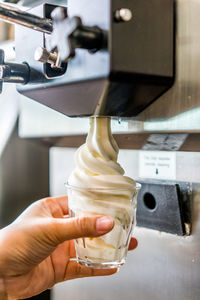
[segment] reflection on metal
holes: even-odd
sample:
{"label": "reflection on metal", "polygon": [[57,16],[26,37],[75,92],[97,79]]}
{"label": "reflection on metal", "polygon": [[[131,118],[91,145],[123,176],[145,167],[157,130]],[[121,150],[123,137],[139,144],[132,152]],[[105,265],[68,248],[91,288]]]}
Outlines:
{"label": "reflection on metal", "polygon": [[38,17],[36,16],[19,9],[19,7],[17,6],[0,3],[0,19],[13,24],[18,24],[34,30],[49,34],[52,32],[52,21],[44,18]]}
{"label": "reflection on metal", "polygon": [[[67,2],[67,0],[47,0],[49,1],[43,0],[19,0],[17,4],[21,7],[35,7],[41,4],[46,3],[58,5],[58,4],[61,5],[66,6]],[[10,1],[5,1],[8,2]]]}

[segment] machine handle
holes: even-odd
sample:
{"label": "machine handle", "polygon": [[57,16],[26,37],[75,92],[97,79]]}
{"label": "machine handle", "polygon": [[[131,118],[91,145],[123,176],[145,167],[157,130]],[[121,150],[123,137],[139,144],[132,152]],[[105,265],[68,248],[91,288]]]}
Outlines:
{"label": "machine handle", "polygon": [[67,17],[67,9],[62,7],[58,7],[53,10],[51,15],[53,22],[53,31],[49,38],[48,36],[46,39],[47,51],[51,52],[56,50],[57,51],[62,62],[67,62],[75,56],[75,52],[76,48],[81,48],[89,50],[95,52],[101,49],[107,48],[107,32],[103,30],[96,26],[91,27],[83,25],[80,17]]}
{"label": "machine handle", "polygon": [[1,19],[7,22],[24,26],[34,30],[49,34],[53,31],[53,25],[51,19],[43,18],[37,16],[23,11],[18,9],[18,7],[13,5],[9,5],[2,3],[0,3],[0,19]]}
{"label": "machine handle", "polygon": [[30,69],[28,65],[29,64],[23,63],[24,64],[10,63],[6,63],[4,60],[5,55],[3,50],[1,48],[0,50],[0,93],[2,92],[2,88],[3,82],[20,83],[25,84],[29,81],[30,73]]}
{"label": "machine handle", "polygon": [[50,52],[56,50],[60,58],[61,62],[67,62],[75,56],[75,49],[80,48],[87,49],[94,52],[107,47],[107,33],[99,28],[94,26],[94,27],[83,26],[81,19],[78,17],[73,17],[71,18],[67,16],[67,9],[62,7],[58,7],[52,11],[52,17],[53,21],[50,19],[38,17],[38,16],[19,10],[17,6],[0,3],[0,19],[10,23],[18,24],[40,32],[49,34],[51,36],[46,38],[47,50]]}

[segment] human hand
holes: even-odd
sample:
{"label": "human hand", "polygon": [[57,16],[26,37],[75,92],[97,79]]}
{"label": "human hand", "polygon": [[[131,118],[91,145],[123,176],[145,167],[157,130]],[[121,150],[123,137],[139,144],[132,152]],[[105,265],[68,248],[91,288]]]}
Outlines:
{"label": "human hand", "polygon": [[[0,231],[0,278],[3,278],[4,286],[8,296],[12,299],[24,299],[38,294],[47,289],[53,287],[56,283],[71,279],[94,276],[113,275],[118,269],[106,270],[96,270],[82,266],[75,261],[69,260],[75,257],[75,249],[73,239],[81,237],[96,237],[104,234],[110,231],[114,225],[111,217],[96,216],[79,218],[69,218],[68,214],[67,197],[56,197],[54,198],[47,198],[36,202],[30,206],[11,224]],[[137,241],[132,238],[129,248],[130,250],[137,247]]]}

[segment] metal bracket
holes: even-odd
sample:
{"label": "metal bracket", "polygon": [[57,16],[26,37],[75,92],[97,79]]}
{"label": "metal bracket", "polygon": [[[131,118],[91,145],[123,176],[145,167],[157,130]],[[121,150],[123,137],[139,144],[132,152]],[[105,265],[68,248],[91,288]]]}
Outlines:
{"label": "metal bracket", "polygon": [[146,182],[141,182],[142,188],[139,194],[138,200],[137,213],[137,225],[141,227],[145,227],[169,233],[180,235],[189,235],[191,231],[191,204],[190,199],[191,191],[191,187],[190,183],[184,182],[170,182],[148,181],[144,181]]}

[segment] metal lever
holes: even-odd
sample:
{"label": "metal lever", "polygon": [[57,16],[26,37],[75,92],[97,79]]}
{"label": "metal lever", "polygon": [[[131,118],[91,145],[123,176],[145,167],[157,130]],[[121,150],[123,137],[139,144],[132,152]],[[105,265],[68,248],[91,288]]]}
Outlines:
{"label": "metal lever", "polygon": [[0,19],[1,19],[7,22],[21,25],[29,28],[34,30],[49,34],[53,31],[53,27],[52,22],[51,20],[46,18],[42,18],[32,14],[19,10],[16,6],[12,5],[13,6],[1,3],[0,4]]}
{"label": "metal lever", "polygon": [[26,84],[29,80],[30,74],[30,70],[28,64],[24,63],[23,64],[9,63],[5,63],[4,58],[5,60],[5,55],[3,50],[1,48],[0,50],[0,93],[2,92],[2,88],[3,82],[19,83]]}
{"label": "metal lever", "polygon": [[75,48],[82,48],[87,49],[94,52],[107,47],[107,36],[106,32],[102,30],[98,27],[92,27],[84,26],[80,18],[78,17],[73,17],[71,18],[67,17],[67,12],[66,8],[58,7],[52,11],[52,16],[53,22],[49,19],[39,17],[35,15],[19,10],[16,6],[0,3],[0,19],[1,19],[10,23],[18,24],[29,28],[38,31],[45,33],[50,34],[50,39],[47,38],[47,50],[51,52],[57,49],[58,54],[62,62],[66,62],[75,56]]}
{"label": "metal lever", "polygon": [[67,16],[67,10],[62,7],[58,7],[54,9],[51,15],[53,20],[53,31],[51,35],[46,42],[47,46],[47,50],[50,52],[56,49],[62,62],[67,62],[75,56],[75,52],[76,48],[81,48],[90,50],[95,52],[99,50],[107,47],[107,36],[106,32],[102,30],[98,27],[92,27],[84,26],[80,18],[78,17],[73,17],[71,18]]}

